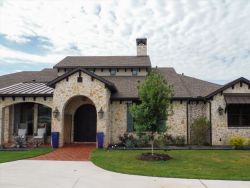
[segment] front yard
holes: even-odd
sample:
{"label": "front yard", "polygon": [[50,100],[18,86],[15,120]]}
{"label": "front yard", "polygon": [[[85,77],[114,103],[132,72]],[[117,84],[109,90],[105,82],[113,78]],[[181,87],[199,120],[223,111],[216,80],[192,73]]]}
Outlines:
{"label": "front yard", "polygon": [[12,161],[24,159],[33,157],[45,154],[53,150],[50,148],[38,148],[36,149],[32,149],[25,151],[0,151],[0,163]]}
{"label": "front yard", "polygon": [[148,152],[146,151],[127,151],[117,150],[113,151],[99,150],[95,150],[92,154],[91,159],[93,163],[102,168],[108,170],[121,173],[143,175],[147,176],[170,177],[187,178],[210,179],[237,180],[250,180],[250,151],[236,150],[183,150],[161,151],[156,152],[166,153],[170,155],[173,159],[168,161],[154,162],[149,162],[137,160],[136,157],[143,152]]}

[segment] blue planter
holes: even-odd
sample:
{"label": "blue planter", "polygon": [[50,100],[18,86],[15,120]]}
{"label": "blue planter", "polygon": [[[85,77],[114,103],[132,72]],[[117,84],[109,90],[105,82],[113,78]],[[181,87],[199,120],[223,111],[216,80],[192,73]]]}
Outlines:
{"label": "blue planter", "polygon": [[51,145],[53,149],[54,149],[59,147],[59,132],[52,132],[51,135]]}
{"label": "blue planter", "polygon": [[103,147],[104,137],[104,133],[102,132],[97,132],[97,137],[98,149],[102,149]]}

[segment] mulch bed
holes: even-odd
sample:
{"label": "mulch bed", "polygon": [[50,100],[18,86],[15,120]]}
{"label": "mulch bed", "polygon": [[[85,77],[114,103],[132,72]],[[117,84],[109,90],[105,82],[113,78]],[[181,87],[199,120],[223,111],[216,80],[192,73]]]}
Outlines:
{"label": "mulch bed", "polygon": [[143,153],[137,157],[137,159],[145,161],[166,161],[171,159],[173,158],[168,155],[169,154],[164,154],[156,153],[152,155],[151,153]]}

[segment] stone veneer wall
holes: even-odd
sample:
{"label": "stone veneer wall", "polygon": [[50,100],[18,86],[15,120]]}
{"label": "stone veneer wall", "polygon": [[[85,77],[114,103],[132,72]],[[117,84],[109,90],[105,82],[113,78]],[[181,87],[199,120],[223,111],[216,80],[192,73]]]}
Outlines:
{"label": "stone veneer wall", "polygon": [[[194,135],[192,133],[192,125],[195,119],[196,119],[203,116],[207,118],[208,121],[209,119],[209,117],[207,113],[208,107],[208,103],[204,103],[203,101],[191,101],[189,105],[188,106],[188,114],[189,136],[189,143],[192,144],[192,139]],[[210,140],[210,139],[206,141],[209,142]],[[210,135],[210,133],[207,134]]]}
{"label": "stone veneer wall", "polygon": [[119,101],[113,101],[110,107],[111,107],[111,131],[110,129],[111,135],[111,143],[118,143],[119,141],[119,136],[124,134],[127,130],[127,102],[123,101],[121,104]]}
{"label": "stone veneer wall", "polygon": [[[228,145],[229,143],[230,138],[235,137],[243,137],[249,140],[250,136],[250,127],[246,128],[241,128],[237,127],[234,128],[228,127],[227,117],[227,113],[222,114],[224,115],[219,115],[218,111],[218,107],[221,106],[224,110],[226,106],[226,104],[224,99],[224,95],[218,94],[214,96],[212,102],[211,100],[212,116],[212,144],[215,145]],[[243,83],[241,88],[239,83],[234,86],[234,89],[230,88],[226,89],[223,93],[250,93],[250,90],[247,85]]]}
{"label": "stone veneer wall", "polygon": [[94,104],[96,108],[97,112],[102,108],[104,112],[104,117],[101,119],[97,117],[97,132],[104,132],[105,136],[104,143],[105,147],[109,143],[110,137],[109,133],[110,121],[110,94],[111,94],[108,88],[105,87],[105,84],[95,79],[92,80],[90,76],[82,72],[81,71],[82,78],[82,82],[77,82],[78,75],[80,74],[76,73],[68,77],[68,81],[65,79],[57,83],[54,91],[53,102],[53,109],[58,108],[60,115],[56,118],[52,117],[52,131],[56,131],[60,132],[59,143],[60,146],[63,146],[64,142],[64,115],[65,107],[70,99],[76,96],[84,96],[89,98]]}
{"label": "stone veneer wall", "polygon": [[187,141],[187,117],[186,113],[187,107],[186,109],[187,102],[183,101],[182,103],[179,101],[173,101],[172,106],[172,112],[168,117],[168,121],[167,119],[166,125],[168,128],[167,133],[173,136],[184,136],[186,141]]}

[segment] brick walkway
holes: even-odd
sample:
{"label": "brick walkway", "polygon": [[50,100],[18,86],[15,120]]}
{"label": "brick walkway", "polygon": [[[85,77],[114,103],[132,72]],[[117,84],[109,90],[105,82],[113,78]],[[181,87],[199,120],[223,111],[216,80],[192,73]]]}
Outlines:
{"label": "brick walkway", "polygon": [[69,161],[87,161],[90,159],[90,155],[93,150],[95,149],[96,145],[94,144],[70,144],[72,145],[67,145],[63,147],[51,152],[47,154],[32,158],[30,159],[33,160],[52,160]]}

